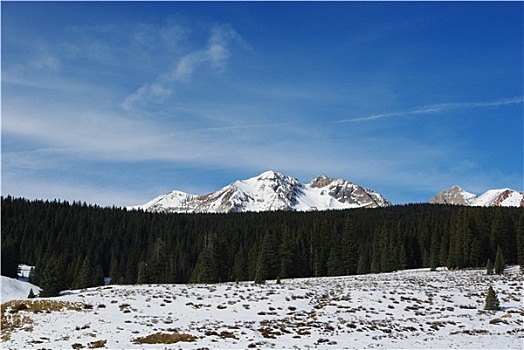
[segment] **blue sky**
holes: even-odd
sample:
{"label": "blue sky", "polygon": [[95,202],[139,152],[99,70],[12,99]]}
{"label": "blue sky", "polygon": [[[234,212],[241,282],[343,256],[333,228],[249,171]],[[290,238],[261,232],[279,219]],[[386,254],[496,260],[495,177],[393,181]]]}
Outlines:
{"label": "blue sky", "polygon": [[2,194],[45,199],[78,200],[103,205],[138,205],[158,195],[176,189],[196,194],[212,192],[238,179],[248,178],[271,169],[308,182],[319,174],[342,178],[376,190],[394,203],[426,202],[437,192],[457,184],[477,194],[492,188],[523,189],[523,2],[327,2],[214,2],[2,2]]}

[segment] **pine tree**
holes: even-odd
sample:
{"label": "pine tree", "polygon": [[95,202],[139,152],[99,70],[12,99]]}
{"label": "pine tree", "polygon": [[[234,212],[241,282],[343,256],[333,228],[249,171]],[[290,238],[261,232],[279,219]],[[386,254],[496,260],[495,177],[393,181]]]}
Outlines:
{"label": "pine tree", "polygon": [[503,253],[502,254],[502,250],[499,245],[498,247],[495,262],[495,273],[497,274],[501,274],[503,273],[506,266],[506,265]]}
{"label": "pine tree", "polygon": [[[18,273],[18,267],[20,262],[20,258],[19,251],[15,242],[4,243],[5,239],[3,235],[2,236],[1,261],[0,267],[1,275],[13,278],[16,278]],[[1,228],[4,228],[3,224]]]}
{"label": "pine tree", "polygon": [[[343,274],[353,275],[357,273],[359,256],[358,251],[359,251],[358,240],[354,226],[348,216],[344,220],[343,232],[342,241],[342,245],[344,248],[344,255],[343,257],[346,270]],[[333,239],[332,246],[333,248],[341,244]]]}
{"label": "pine tree", "polygon": [[32,288],[31,288],[29,293],[27,297],[27,298],[31,299],[36,297],[34,293]]}
{"label": "pine tree", "polygon": [[491,310],[496,311],[500,310],[500,304],[496,293],[492,287],[493,286],[490,286],[487,293],[485,301],[485,305],[484,310]]}
{"label": "pine tree", "polygon": [[88,257],[86,257],[83,262],[78,276],[75,276],[75,282],[74,287],[80,289],[92,287],[94,286],[94,280],[93,271]]}
{"label": "pine tree", "polygon": [[112,258],[110,266],[110,276],[109,274],[111,284],[118,284],[122,283],[123,279],[121,275],[120,268],[120,266],[117,259],[116,258]]}
{"label": "pine tree", "polygon": [[258,258],[257,269],[258,280],[263,280],[276,278],[276,277],[279,272],[278,255],[278,251],[275,238],[273,233],[268,230],[264,236],[261,246]]}
{"label": "pine tree", "polygon": [[54,297],[59,295],[61,291],[65,289],[65,282],[63,279],[63,272],[61,267],[59,263],[56,259],[51,259],[46,266],[43,273],[40,283],[41,292],[40,293],[40,297]]}
{"label": "pine tree", "polygon": [[29,274],[29,277],[28,282],[35,285],[39,285],[40,283],[40,277],[39,270],[34,267],[31,267]]}
{"label": "pine tree", "polygon": [[517,231],[517,258],[521,271],[524,271],[524,216],[521,215],[521,216],[518,222]]}
{"label": "pine tree", "polygon": [[280,248],[280,275],[284,278],[290,277],[294,276],[294,265],[297,263],[294,260],[293,247],[293,243],[291,239],[291,236],[287,227],[286,227],[282,238],[282,242]]}
{"label": "pine tree", "polygon": [[146,263],[142,261],[142,262],[139,263],[138,268],[138,274],[136,283],[140,285],[140,284],[144,284],[148,283],[147,270],[147,263]]}
{"label": "pine tree", "polygon": [[254,283],[257,284],[265,284],[265,277],[261,266],[259,266],[256,271]]}
{"label": "pine tree", "polygon": [[327,266],[327,272],[328,276],[341,276],[347,273],[347,269],[344,268],[343,259],[343,254],[342,250],[340,246],[335,245],[331,249],[330,253],[328,257]]}
{"label": "pine tree", "polygon": [[486,266],[486,274],[489,275],[493,275],[494,273],[494,268],[492,263],[490,259],[488,259]]}

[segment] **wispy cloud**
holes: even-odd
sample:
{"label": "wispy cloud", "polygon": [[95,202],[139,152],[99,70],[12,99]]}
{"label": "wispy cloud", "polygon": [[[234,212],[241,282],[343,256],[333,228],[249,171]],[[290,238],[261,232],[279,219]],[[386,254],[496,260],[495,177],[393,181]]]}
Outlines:
{"label": "wispy cloud", "polygon": [[227,62],[230,56],[230,46],[234,43],[245,44],[239,34],[231,27],[227,25],[217,26],[212,28],[205,48],[196,50],[185,54],[167,69],[159,74],[153,82],[147,83],[125,98],[122,106],[126,111],[136,113],[148,103],[156,103],[161,102],[172,95],[175,87],[176,83],[185,83],[189,82],[195,70],[203,66],[208,66],[213,70],[221,72],[225,70]]}
{"label": "wispy cloud", "polygon": [[508,98],[492,101],[468,103],[469,102],[461,103],[446,103],[436,104],[405,110],[385,113],[375,114],[368,116],[341,120],[330,122],[333,123],[346,123],[372,121],[379,119],[416,115],[434,114],[452,110],[461,109],[483,108],[494,107],[498,107],[510,105],[518,105],[523,103],[524,98],[520,96],[516,97]]}

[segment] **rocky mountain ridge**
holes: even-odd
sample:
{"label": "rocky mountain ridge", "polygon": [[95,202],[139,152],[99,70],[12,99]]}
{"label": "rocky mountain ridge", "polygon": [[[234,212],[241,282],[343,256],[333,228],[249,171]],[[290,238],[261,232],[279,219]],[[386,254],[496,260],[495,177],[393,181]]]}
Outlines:
{"label": "rocky mountain ridge", "polygon": [[307,184],[302,184],[299,180],[274,171],[266,171],[258,176],[245,180],[238,180],[217,191],[203,195],[188,194],[180,191],[173,191],[157,197],[145,204],[128,208],[156,212],[191,213],[205,212],[216,213],[274,211],[278,210],[293,211],[325,210],[367,207],[382,207],[391,205],[391,203],[381,195],[374,191],[342,179],[329,178],[325,175],[319,176]]}
{"label": "rocky mountain ridge", "polygon": [[456,185],[448,189],[440,192],[430,199],[429,203],[436,204],[446,204],[470,206],[479,206],[490,207],[494,206],[513,207],[524,207],[524,192],[517,191],[507,188],[489,190],[480,195],[477,195],[466,191],[459,186]]}

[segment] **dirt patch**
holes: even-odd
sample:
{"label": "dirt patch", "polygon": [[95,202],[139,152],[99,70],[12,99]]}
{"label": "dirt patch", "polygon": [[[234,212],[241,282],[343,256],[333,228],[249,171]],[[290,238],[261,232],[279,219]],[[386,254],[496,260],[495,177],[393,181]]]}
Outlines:
{"label": "dirt patch", "polygon": [[142,337],[136,338],[132,341],[137,344],[171,344],[179,342],[193,342],[197,338],[189,334],[173,333],[155,333]]}

